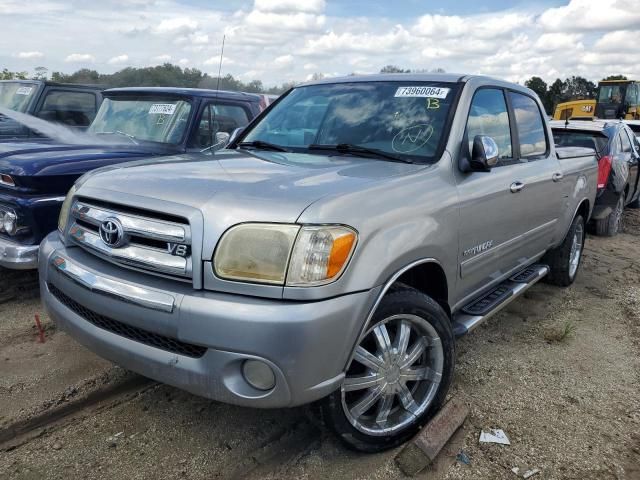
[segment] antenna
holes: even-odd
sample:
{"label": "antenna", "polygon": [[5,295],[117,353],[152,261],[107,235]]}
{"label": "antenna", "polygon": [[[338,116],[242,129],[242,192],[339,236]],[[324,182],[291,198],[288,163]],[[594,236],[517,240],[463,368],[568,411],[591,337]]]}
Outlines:
{"label": "antenna", "polygon": [[222,45],[220,57],[219,67],[217,83],[216,90],[216,96],[217,98],[217,93],[219,89],[221,74],[221,70],[222,66],[224,49],[225,43],[226,35],[223,35]]}
{"label": "antenna", "polygon": [[[211,151],[217,146],[217,143],[214,143],[216,139],[213,135],[213,130],[215,122],[216,113],[215,104],[210,104],[209,109],[209,130],[211,137],[211,145],[201,150],[200,152]],[[218,100],[217,99],[219,95],[219,91],[221,76],[221,72],[223,57],[225,42],[226,35],[223,35],[222,46],[220,56],[218,75],[215,94],[214,95],[214,100]],[[213,108],[213,117],[211,114],[211,108]]]}

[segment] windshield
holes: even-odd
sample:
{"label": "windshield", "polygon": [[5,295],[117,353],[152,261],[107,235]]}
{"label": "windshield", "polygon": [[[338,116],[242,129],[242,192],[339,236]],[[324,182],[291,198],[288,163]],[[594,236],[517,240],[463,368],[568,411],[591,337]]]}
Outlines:
{"label": "windshield", "polygon": [[598,102],[601,103],[619,104],[624,100],[627,84],[602,84],[599,88]]}
{"label": "windshield", "polygon": [[22,113],[26,112],[30,102],[37,90],[36,85],[26,82],[0,82],[0,106],[14,110]]}
{"label": "windshield", "polygon": [[191,104],[185,100],[149,97],[142,98],[119,97],[105,98],[93,122],[88,129],[88,133],[97,135],[104,134],[118,136],[125,136],[135,141],[139,140],[171,144],[177,144],[181,142],[185,134],[191,110]]}
{"label": "windshield", "polygon": [[326,84],[298,87],[276,104],[258,124],[243,138],[242,142],[266,142],[294,151],[321,153],[313,146],[324,145],[351,145],[371,149],[408,160],[426,162],[435,161],[446,134],[448,114],[456,96],[457,84],[425,82],[388,82],[382,81]]}

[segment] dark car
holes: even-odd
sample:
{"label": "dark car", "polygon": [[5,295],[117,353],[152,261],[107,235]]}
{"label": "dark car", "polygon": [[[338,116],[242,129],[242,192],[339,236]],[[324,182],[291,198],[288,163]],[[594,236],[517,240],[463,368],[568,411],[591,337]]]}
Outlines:
{"label": "dark car", "polygon": [[574,146],[595,148],[599,163],[598,190],[592,218],[594,229],[598,235],[613,236],[618,232],[622,213],[625,207],[640,208],[639,172],[638,167],[640,156],[640,144],[634,133],[624,121],[586,121],[576,120],[567,122],[559,121],[551,122],[555,142],[556,146]]}
{"label": "dark car", "polygon": [[245,126],[262,111],[261,96],[253,94],[199,89],[153,87],[112,89],[103,92],[105,99],[87,131],[87,144],[68,144],[25,142],[15,143],[0,143],[0,267],[15,269],[32,269],[37,267],[38,245],[47,234],[56,229],[59,211],[67,191],[82,174],[97,168],[117,164],[141,157],[174,155],[179,153],[215,150],[224,146],[229,136],[235,129]]}
{"label": "dark car", "polygon": [[[80,130],[86,129],[94,119],[102,101],[102,92],[105,87],[97,85],[69,84],[38,80],[5,80],[0,82],[0,107],[35,116],[42,119]],[[16,121],[0,114],[0,141],[10,141],[26,139],[43,139],[41,135]]]}

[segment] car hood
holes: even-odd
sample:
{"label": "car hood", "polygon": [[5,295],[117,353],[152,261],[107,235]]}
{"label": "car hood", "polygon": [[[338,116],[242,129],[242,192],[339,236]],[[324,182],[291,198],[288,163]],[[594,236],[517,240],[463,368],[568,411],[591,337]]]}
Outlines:
{"label": "car hood", "polygon": [[308,205],[323,197],[357,189],[389,177],[411,173],[426,166],[346,156],[329,157],[325,155],[271,152],[242,152],[229,150],[212,155],[195,154],[132,162],[92,174],[82,182],[79,193],[83,195],[83,189],[116,193],[107,196],[115,199],[126,198],[120,194],[134,194],[136,198],[156,199],[197,209],[203,212],[205,220],[225,218],[224,224],[248,221],[294,222]]}
{"label": "car hood", "polygon": [[151,155],[160,151],[158,147],[142,145],[71,145],[37,142],[0,142],[0,173],[7,174],[18,177],[35,176],[77,175],[104,165],[111,159],[127,158],[145,155]]}

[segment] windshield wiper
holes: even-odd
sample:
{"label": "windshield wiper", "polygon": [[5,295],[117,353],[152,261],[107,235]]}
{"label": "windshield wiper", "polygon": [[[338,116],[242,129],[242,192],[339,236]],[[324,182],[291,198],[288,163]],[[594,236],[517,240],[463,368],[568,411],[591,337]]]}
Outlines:
{"label": "windshield wiper", "polygon": [[107,134],[112,134],[110,135],[118,134],[126,137],[130,140],[136,145],[140,144],[136,141],[136,137],[132,135],[122,131],[118,130],[114,131],[109,131],[95,132],[96,135]]}
{"label": "windshield wiper", "polygon": [[397,162],[413,164],[414,162],[394,155],[378,149],[365,147],[356,145],[354,144],[343,143],[334,145],[326,144],[310,144],[307,148],[311,150],[337,151],[337,152],[383,159]]}
{"label": "windshield wiper", "polygon": [[241,148],[252,147],[257,149],[266,150],[285,152],[289,152],[289,150],[282,146],[275,144],[259,140],[255,140],[253,141],[245,142],[241,142],[237,145],[241,147]]}

